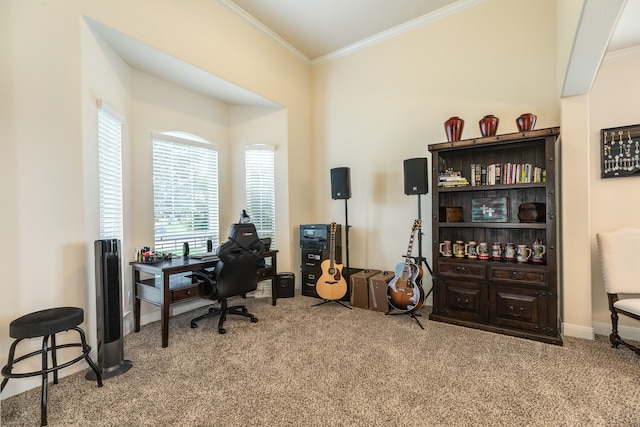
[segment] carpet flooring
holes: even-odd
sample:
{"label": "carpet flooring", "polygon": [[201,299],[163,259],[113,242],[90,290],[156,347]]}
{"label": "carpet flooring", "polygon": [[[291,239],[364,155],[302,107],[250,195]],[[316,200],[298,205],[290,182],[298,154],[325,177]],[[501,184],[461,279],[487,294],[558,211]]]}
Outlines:
{"label": "carpet flooring", "polygon": [[[208,319],[192,330],[188,320],[205,312],[205,307],[170,318],[169,347],[160,348],[160,322],[144,325],[141,331],[125,337],[125,357],[134,363],[129,372],[105,381],[102,389],[84,378],[85,371],[69,375],[49,387],[49,426],[485,426],[640,426],[640,358],[627,349],[612,349],[604,336],[592,341],[566,337],[562,347],[427,320],[428,307],[420,311],[424,331],[408,316],[386,316],[381,313],[355,308],[351,310],[334,303],[310,307],[319,300],[298,295],[294,298],[280,299],[274,308],[268,299],[246,298],[247,307],[260,319],[256,324],[241,316],[228,318],[225,335],[217,334],[217,320]],[[2,400],[1,426],[39,426],[40,388]]]}

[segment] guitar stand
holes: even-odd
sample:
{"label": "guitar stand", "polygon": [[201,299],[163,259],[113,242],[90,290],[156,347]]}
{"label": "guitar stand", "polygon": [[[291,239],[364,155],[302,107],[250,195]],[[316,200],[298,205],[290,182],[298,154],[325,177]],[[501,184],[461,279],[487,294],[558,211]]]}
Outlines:
{"label": "guitar stand", "polygon": [[316,304],[311,305],[311,307],[313,307],[321,305],[328,303],[334,302],[348,309],[352,309],[353,308],[344,304],[339,300],[332,300],[326,299],[321,302]]}
{"label": "guitar stand", "polygon": [[414,311],[407,311],[409,312],[404,312],[384,313],[387,315],[410,315],[416,322],[421,329],[424,330],[424,328],[420,322],[418,318],[419,317],[421,317],[421,315],[413,312]]}

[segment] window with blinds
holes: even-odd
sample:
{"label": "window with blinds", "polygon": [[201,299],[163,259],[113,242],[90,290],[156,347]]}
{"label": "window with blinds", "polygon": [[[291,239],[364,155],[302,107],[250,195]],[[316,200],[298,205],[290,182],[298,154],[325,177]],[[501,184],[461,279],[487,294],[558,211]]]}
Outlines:
{"label": "window with blinds", "polygon": [[124,118],[104,102],[98,100],[98,166],[99,188],[99,231],[100,239],[123,239],[123,200],[122,177],[122,142],[121,131]]}
{"label": "window with blinds", "polygon": [[276,245],[275,234],[275,147],[264,145],[250,145],[245,147],[246,193],[246,208],[252,222],[256,227],[258,234],[261,238],[272,238],[271,249],[275,249]]}
{"label": "window with blinds", "polygon": [[218,152],[215,146],[194,135],[174,132],[153,135],[153,174],[155,250],[182,255],[184,242],[189,244],[190,253],[206,252],[207,240],[211,239],[215,247],[219,239],[218,176]]}

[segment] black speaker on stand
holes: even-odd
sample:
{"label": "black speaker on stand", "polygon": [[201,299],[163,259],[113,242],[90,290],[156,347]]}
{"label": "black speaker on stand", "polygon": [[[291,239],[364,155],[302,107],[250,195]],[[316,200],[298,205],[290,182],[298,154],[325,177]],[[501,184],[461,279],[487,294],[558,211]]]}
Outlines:
{"label": "black speaker on stand", "polygon": [[[428,165],[427,158],[412,158],[404,161],[404,186],[406,195],[418,195],[418,219],[421,219],[421,194],[428,194]],[[420,229],[418,235],[418,247],[419,253],[415,263],[419,265],[424,264],[431,275],[433,275],[432,270],[427,261],[423,256],[422,235],[423,237],[422,229]],[[432,286],[426,296],[427,298],[434,288]]]}
{"label": "black speaker on stand", "polygon": [[344,199],[345,203],[345,239],[346,261],[346,268],[348,271],[350,267],[349,260],[349,229],[350,227],[348,221],[348,200],[351,196],[350,175],[350,168],[346,167],[340,167],[331,169],[331,181],[332,199],[336,200],[339,199]]}
{"label": "black speaker on stand", "polygon": [[[122,315],[121,271],[120,264],[121,250],[120,239],[107,239],[105,240],[96,240],[94,244],[95,252],[96,296],[97,320],[97,345],[98,361],[97,365],[103,380],[125,373],[132,367],[132,362],[124,359]],[[89,380],[95,380],[95,374],[92,370],[84,377]]]}

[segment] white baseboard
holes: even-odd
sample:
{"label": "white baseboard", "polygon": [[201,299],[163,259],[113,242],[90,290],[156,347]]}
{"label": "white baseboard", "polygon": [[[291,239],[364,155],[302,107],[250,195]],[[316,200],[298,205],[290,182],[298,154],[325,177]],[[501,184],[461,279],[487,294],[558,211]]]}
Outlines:
{"label": "white baseboard", "polygon": [[[611,332],[611,323],[594,322],[591,328],[578,325],[573,325],[565,323],[562,324],[562,334],[565,336],[570,336],[585,339],[593,340],[596,335],[609,336]],[[640,328],[624,326],[619,326],[618,331],[621,337],[627,340],[640,341]]]}
{"label": "white baseboard", "polygon": [[[625,326],[618,326],[618,332],[621,337],[626,340],[640,341],[640,328],[631,327]],[[611,332],[611,323],[593,323],[593,326],[597,335],[609,336]]]}
{"label": "white baseboard", "polygon": [[595,337],[594,330],[591,326],[591,328],[578,325],[575,325],[564,323],[562,325],[562,336],[570,336],[589,340],[593,340]]}

